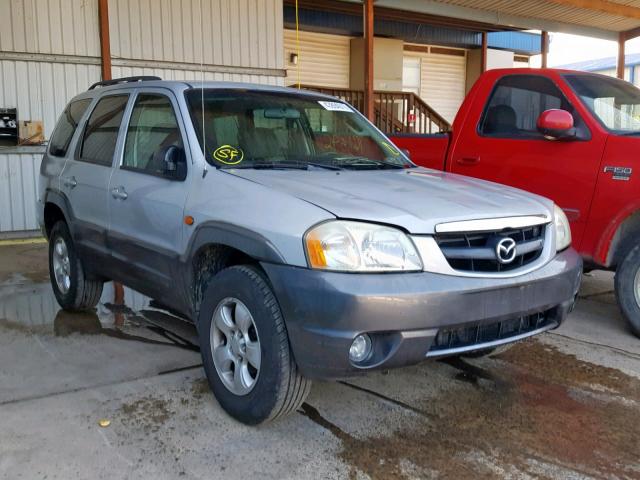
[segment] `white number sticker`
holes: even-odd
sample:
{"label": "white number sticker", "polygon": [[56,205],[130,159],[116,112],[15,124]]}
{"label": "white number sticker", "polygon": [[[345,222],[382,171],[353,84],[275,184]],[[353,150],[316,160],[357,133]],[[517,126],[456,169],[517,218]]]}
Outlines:
{"label": "white number sticker", "polygon": [[319,104],[323,106],[326,110],[331,111],[337,111],[352,112],[352,110],[349,106],[345,104],[340,102],[326,101],[318,101]]}

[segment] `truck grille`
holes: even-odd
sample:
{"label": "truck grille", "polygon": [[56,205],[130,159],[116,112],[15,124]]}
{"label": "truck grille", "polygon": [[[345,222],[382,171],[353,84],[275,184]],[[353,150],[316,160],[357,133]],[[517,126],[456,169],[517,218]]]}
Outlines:
{"label": "truck grille", "polygon": [[478,323],[461,327],[440,329],[437,334],[427,356],[435,356],[446,353],[447,351],[480,345],[525,335],[543,328],[550,329],[558,325],[556,319],[546,311],[514,319],[489,323]]}
{"label": "truck grille", "polygon": [[[544,248],[545,232],[545,225],[538,225],[528,227],[498,231],[480,232],[462,232],[438,234],[435,238],[450,266],[456,270],[476,272],[497,272],[513,270],[529,264],[539,258]],[[497,242],[505,238],[510,238],[514,240],[516,245],[516,257],[507,263],[499,261],[496,251]]]}

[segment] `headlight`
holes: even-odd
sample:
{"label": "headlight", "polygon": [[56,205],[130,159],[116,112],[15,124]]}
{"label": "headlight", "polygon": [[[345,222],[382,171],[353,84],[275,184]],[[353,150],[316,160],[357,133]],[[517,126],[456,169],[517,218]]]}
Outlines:
{"label": "headlight", "polygon": [[330,221],[319,225],[309,230],[305,236],[304,240],[309,266],[318,269],[354,272],[412,271],[422,271],[422,262],[411,240],[401,231],[393,228],[372,224],[349,221]]}
{"label": "headlight", "polygon": [[569,222],[563,210],[555,204],[554,209],[554,221],[556,232],[556,251],[562,251],[571,245],[571,231]]}

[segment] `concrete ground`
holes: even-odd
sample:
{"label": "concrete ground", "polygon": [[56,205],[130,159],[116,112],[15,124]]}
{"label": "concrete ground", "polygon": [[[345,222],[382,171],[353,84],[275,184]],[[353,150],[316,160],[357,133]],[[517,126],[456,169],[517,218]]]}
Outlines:
{"label": "concrete ground", "polygon": [[[146,298],[127,289],[125,306],[113,304],[113,287],[107,284],[97,312],[73,315],[59,310],[47,281],[45,244],[0,247],[0,479],[178,478],[368,478],[377,479],[400,478],[640,478],[640,340],[631,334],[614,301],[611,275],[599,272],[585,278],[579,306],[561,328],[487,358],[471,360],[428,361],[416,367],[373,374],[346,382],[316,383],[300,412],[280,421],[251,429],[231,420],[219,407],[204,381],[193,326],[151,305]],[[98,426],[102,419],[110,421],[109,427]]]}

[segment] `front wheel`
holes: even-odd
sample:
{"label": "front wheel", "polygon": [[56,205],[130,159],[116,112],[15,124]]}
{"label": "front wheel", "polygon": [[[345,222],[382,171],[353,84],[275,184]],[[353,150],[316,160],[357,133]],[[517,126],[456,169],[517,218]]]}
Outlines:
{"label": "front wheel", "polygon": [[618,303],[625,317],[629,322],[635,334],[640,337],[640,245],[636,245],[626,256],[618,267],[615,276],[615,290]]}
{"label": "front wheel", "polygon": [[246,424],[253,425],[276,419],[296,410],[303,402],[310,391],[311,383],[299,373],[291,352],[285,324],[277,301],[270,287],[260,272],[252,266],[234,266],[221,271],[211,280],[205,292],[198,317],[198,326],[203,363],[209,384],[216,398],[224,410],[234,418]]}
{"label": "front wheel", "polygon": [[49,268],[51,282],[56,299],[63,309],[73,311],[89,309],[95,307],[101,296],[103,288],[103,282],[98,280],[90,280],[85,277],[85,271],[81,260],[78,256],[67,225],[64,221],[59,221],[53,226],[49,239]]}

